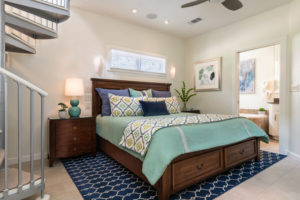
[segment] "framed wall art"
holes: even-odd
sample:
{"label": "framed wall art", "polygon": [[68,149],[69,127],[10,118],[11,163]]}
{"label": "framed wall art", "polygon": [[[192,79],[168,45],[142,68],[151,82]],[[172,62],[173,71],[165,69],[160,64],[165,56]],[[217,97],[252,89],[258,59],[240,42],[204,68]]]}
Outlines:
{"label": "framed wall art", "polygon": [[217,91],[221,90],[221,86],[222,68],[222,58],[220,57],[218,58],[202,61],[195,63],[195,90],[198,91]]}
{"label": "framed wall art", "polygon": [[244,60],[240,62],[240,71],[239,75],[240,85],[240,93],[243,94],[251,94],[255,93],[255,59],[247,59],[249,60]]}

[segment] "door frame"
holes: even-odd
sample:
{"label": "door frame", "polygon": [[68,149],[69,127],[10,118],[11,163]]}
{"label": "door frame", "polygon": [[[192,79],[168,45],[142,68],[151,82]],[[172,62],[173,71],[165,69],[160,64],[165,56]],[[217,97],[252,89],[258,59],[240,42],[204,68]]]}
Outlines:
{"label": "door frame", "polygon": [[289,110],[289,103],[290,99],[289,94],[289,84],[290,86],[289,77],[289,68],[287,54],[288,56],[288,37],[286,36],[281,38],[272,40],[248,47],[242,48],[236,52],[236,65],[235,72],[236,70],[235,77],[236,93],[234,101],[235,103],[235,112],[239,115],[239,104],[240,88],[239,75],[240,57],[240,53],[253,50],[276,45],[280,45],[280,97],[279,130],[279,152],[287,156],[289,148],[289,116],[290,111]]}

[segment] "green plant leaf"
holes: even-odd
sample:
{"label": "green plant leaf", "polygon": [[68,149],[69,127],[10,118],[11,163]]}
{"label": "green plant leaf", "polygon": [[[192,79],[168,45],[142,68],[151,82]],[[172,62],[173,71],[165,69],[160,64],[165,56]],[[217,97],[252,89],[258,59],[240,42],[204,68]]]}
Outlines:
{"label": "green plant leaf", "polygon": [[190,98],[194,96],[196,96],[196,94],[191,94],[187,99],[188,102]]}
{"label": "green plant leaf", "polygon": [[61,106],[61,108],[65,110],[65,109],[69,107],[65,104],[61,102],[57,104],[60,106]]}
{"label": "green plant leaf", "polygon": [[176,89],[175,90],[181,100],[183,101],[183,98],[181,93]]}
{"label": "green plant leaf", "polygon": [[190,88],[186,93],[188,94],[186,94],[188,97],[190,92],[196,90],[194,88]]}

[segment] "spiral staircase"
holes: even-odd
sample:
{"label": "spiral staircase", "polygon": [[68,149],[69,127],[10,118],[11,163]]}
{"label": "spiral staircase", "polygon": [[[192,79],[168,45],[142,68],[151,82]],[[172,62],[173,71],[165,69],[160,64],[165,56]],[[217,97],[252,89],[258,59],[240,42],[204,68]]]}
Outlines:
{"label": "spiral staircase", "polygon": [[[44,131],[45,127],[44,120],[44,99],[48,94],[36,86],[11,72],[5,68],[6,52],[11,52],[27,54],[36,54],[36,39],[52,39],[57,38],[58,24],[67,20],[70,16],[70,0],[2,0],[0,4],[1,15],[0,16],[0,27],[1,35],[0,48],[1,52],[0,61],[0,145],[0,200],[14,200],[27,198],[37,193],[41,194],[40,199],[50,199],[49,195],[44,194],[45,183],[44,176],[44,140],[45,136]],[[17,167],[11,169],[8,165],[8,136],[9,132],[8,123],[8,84],[8,80],[13,82],[17,85],[18,91],[17,95],[18,105],[17,107],[18,111],[17,123],[18,129],[18,139],[16,142],[16,146],[18,154],[17,163]],[[22,149],[22,102],[25,95],[22,95],[24,88],[30,91],[30,113],[27,115],[30,120],[30,170],[26,171],[22,171],[23,158]],[[41,140],[41,150],[40,154],[41,166],[40,174],[37,175],[34,168],[34,156],[36,147],[34,140],[39,133]],[[34,95],[40,95],[40,119],[39,123],[41,132],[36,134],[34,127],[36,122],[34,117],[35,109]]]}

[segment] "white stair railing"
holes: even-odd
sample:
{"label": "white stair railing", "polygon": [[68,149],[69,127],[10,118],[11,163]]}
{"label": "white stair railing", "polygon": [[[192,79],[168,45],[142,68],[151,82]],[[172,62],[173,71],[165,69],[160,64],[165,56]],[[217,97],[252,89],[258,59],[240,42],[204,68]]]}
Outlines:
{"label": "white stair railing", "polygon": [[18,39],[22,41],[24,43],[33,48],[34,48],[36,47],[36,43],[35,39],[23,33],[8,26],[5,26],[5,33],[16,39]]}
{"label": "white stair railing", "polygon": [[[49,94],[31,83],[8,71],[5,69],[0,67],[0,74],[3,78],[4,96],[4,142],[5,146],[4,151],[4,189],[2,193],[0,190],[0,199],[6,200],[11,199],[23,199],[31,196],[36,193],[41,192],[41,199],[44,199],[44,189],[45,185],[44,178],[44,143],[45,135],[44,130],[45,126],[44,121],[44,103],[45,97]],[[8,162],[7,158],[8,154],[8,106],[7,92],[8,94],[7,83],[8,79],[12,80],[17,84],[18,88],[18,186],[12,189],[8,187]],[[27,88],[30,92],[30,182],[26,184],[23,184],[22,179],[22,97],[23,99],[22,92],[23,87]],[[40,121],[41,125],[41,177],[35,180],[34,173],[34,108],[34,93],[40,94],[41,100],[41,117]]]}
{"label": "white stair railing", "polygon": [[33,14],[22,10],[9,5],[5,5],[5,12],[16,17],[18,17],[24,20],[26,20],[41,27],[49,30],[55,32],[57,31],[57,23],[54,22],[43,18],[39,16]]}

